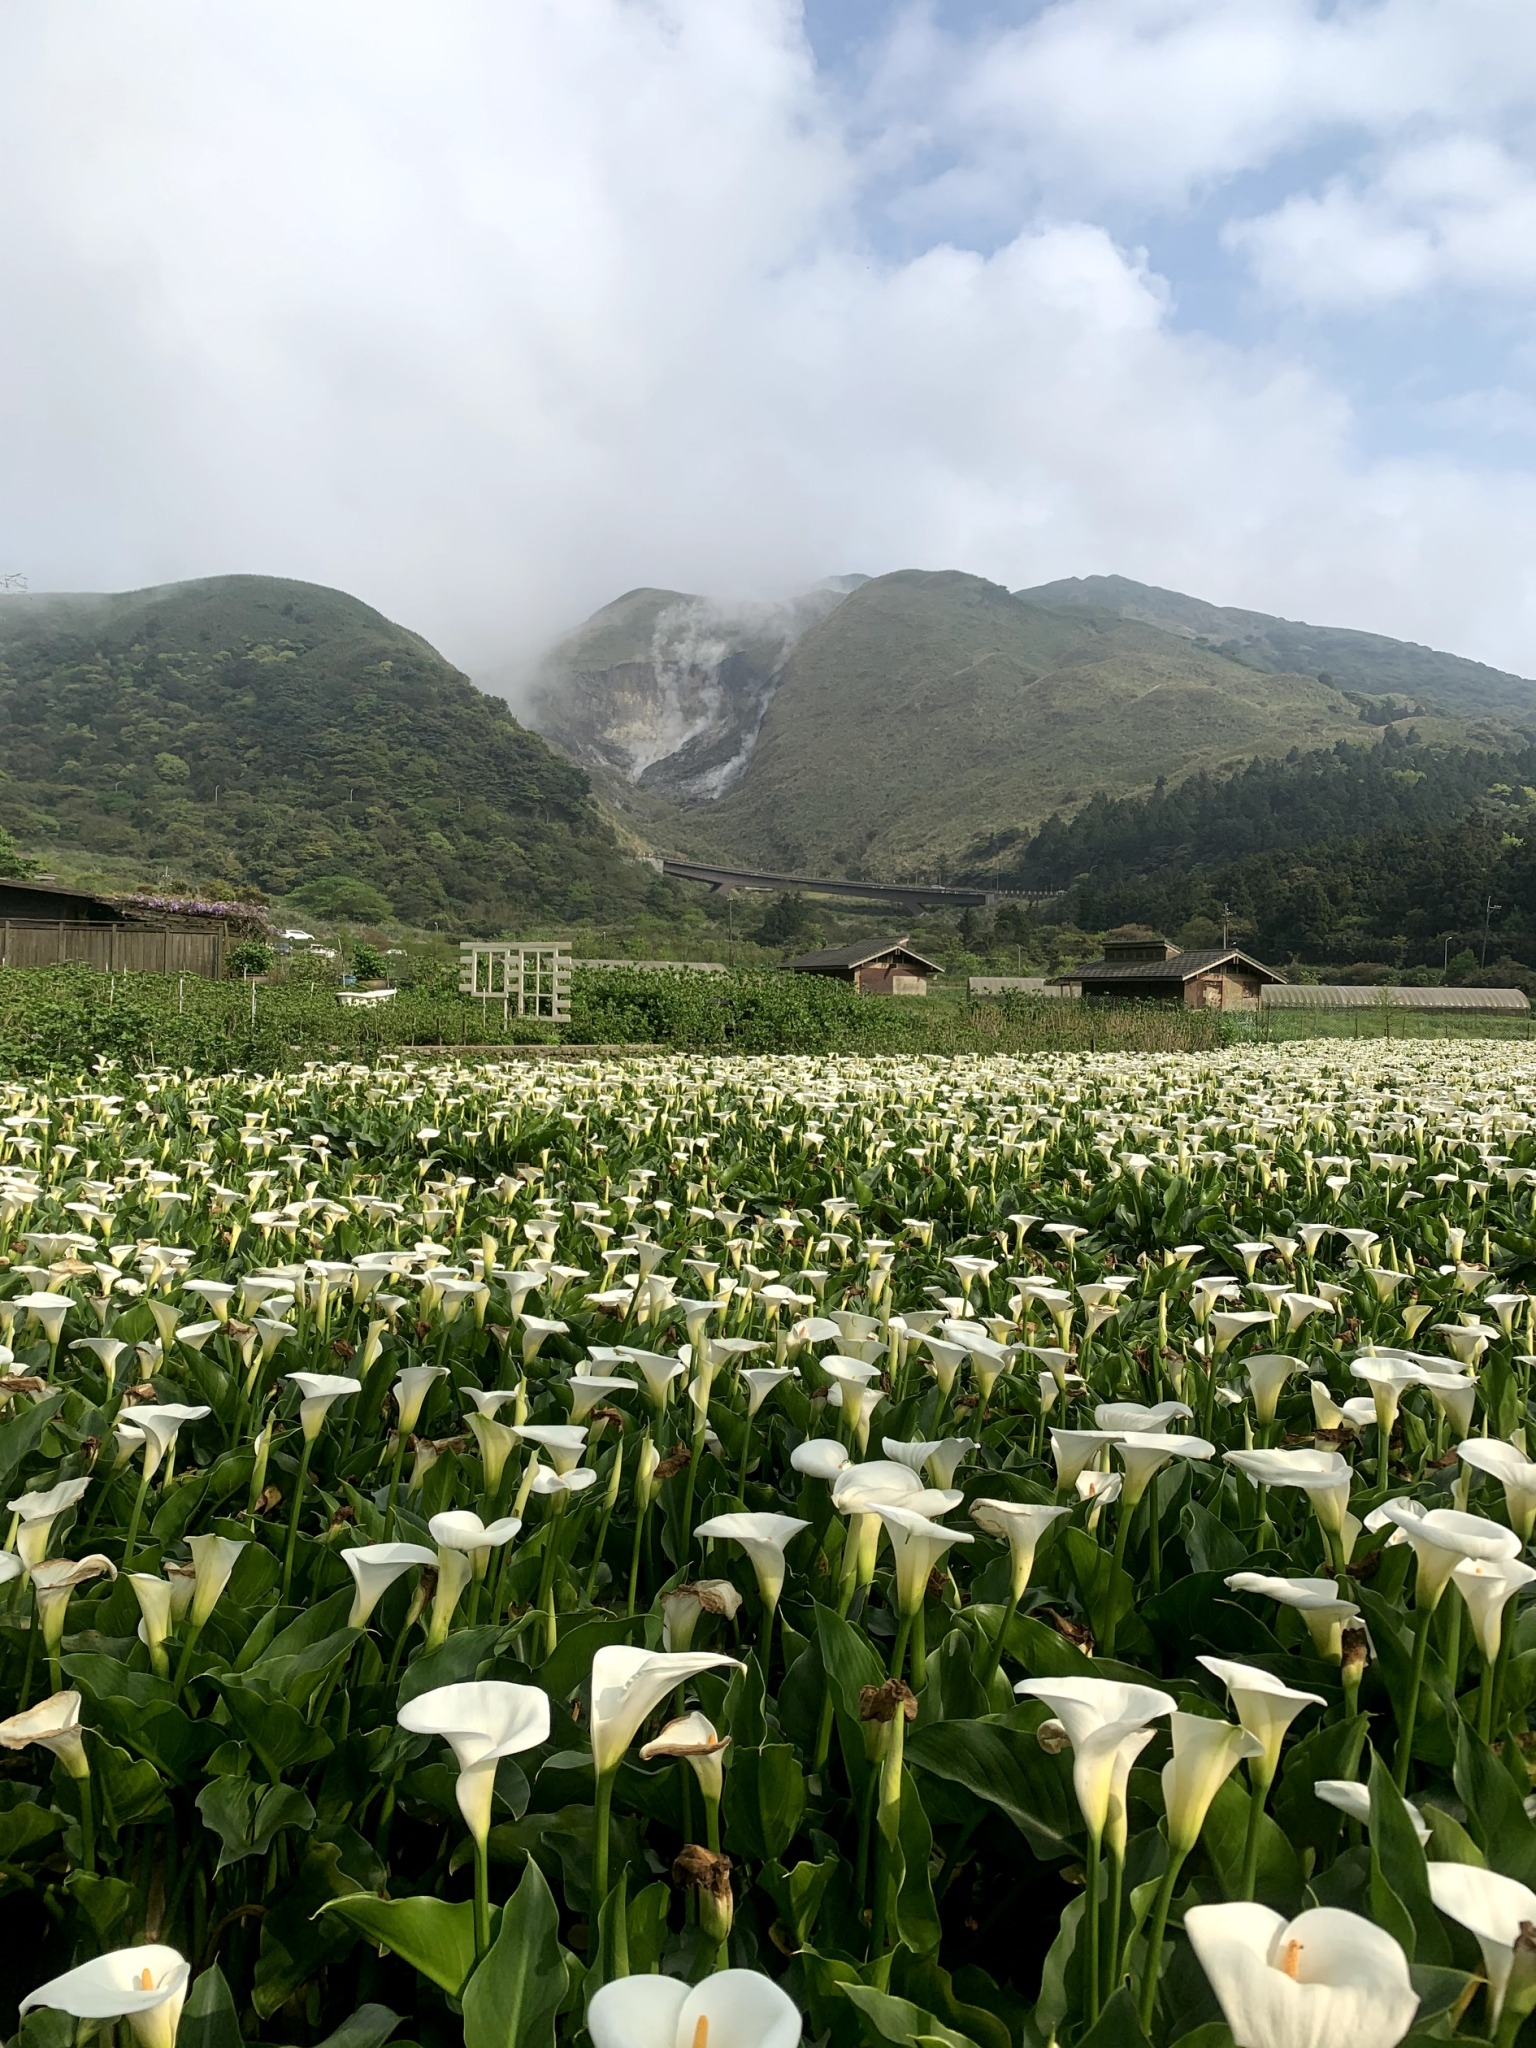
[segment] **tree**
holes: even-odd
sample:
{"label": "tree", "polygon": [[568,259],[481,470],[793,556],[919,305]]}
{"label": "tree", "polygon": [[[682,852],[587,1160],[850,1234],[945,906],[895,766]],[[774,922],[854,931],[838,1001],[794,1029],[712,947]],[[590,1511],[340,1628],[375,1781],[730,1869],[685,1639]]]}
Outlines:
{"label": "tree", "polygon": [[759,945],[786,951],[814,949],[822,939],[822,930],[802,895],[796,892],[786,892],[778,895],[771,901],[758,925],[754,935]]}
{"label": "tree", "polygon": [[0,877],[19,878],[34,874],[38,871],[40,863],[23,855],[9,832],[0,826]]}

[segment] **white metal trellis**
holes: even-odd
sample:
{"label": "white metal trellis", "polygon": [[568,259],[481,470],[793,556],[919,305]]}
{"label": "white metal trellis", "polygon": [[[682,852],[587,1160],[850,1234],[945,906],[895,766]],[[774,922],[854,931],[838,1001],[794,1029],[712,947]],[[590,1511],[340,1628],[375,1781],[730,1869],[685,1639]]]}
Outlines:
{"label": "white metal trellis", "polygon": [[486,1003],[502,1001],[504,1022],[513,1015],[559,1022],[570,1021],[571,958],[568,948],[555,945],[463,941],[460,950],[460,992]]}

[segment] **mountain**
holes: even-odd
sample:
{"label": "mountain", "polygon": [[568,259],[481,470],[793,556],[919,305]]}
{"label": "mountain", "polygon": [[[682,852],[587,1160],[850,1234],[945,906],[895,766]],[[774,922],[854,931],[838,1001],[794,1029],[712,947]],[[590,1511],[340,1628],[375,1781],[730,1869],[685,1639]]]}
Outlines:
{"label": "mountain", "polygon": [[1344,691],[1403,694],[1460,717],[1498,716],[1536,722],[1536,682],[1423,646],[1350,629],[1320,627],[1255,612],[1220,606],[1115,575],[1066,579],[1016,592],[1021,600],[1055,610],[1106,615],[1153,625],[1265,672],[1319,673]]}
{"label": "mountain", "polygon": [[[1251,759],[1374,740],[1418,700],[1393,690],[1347,692],[1337,682],[1237,659],[1184,633],[1093,609],[1041,605],[966,573],[904,571],[821,593],[822,613],[782,637],[782,654],[730,630],[728,614],[688,667],[671,654],[670,620],[708,616],[701,600],[637,591],[601,612],[552,655],[533,722],[606,779],[652,845],[774,869],[896,878],[975,866],[1058,811],[1071,811],[1100,789],[1119,796],[1149,789],[1157,779],[1233,768]],[[1423,738],[1463,733],[1429,713],[1416,718]]]}
{"label": "mountain", "polygon": [[516,722],[504,700],[484,695],[424,640],[343,592],[284,579],[232,575],[117,595],[0,595],[0,820],[30,852],[99,861],[126,877],[155,882],[164,874],[233,891],[255,887],[337,915],[491,931],[517,915],[575,916],[639,903],[653,877],[623,858],[581,771]]}
{"label": "mountain", "polygon": [[535,679],[529,717],[537,730],[582,763],[664,798],[696,803],[717,797],[740,777],[754,746],[764,713],[792,647],[808,628],[829,615],[861,578],[839,578],[785,605],[723,605],[693,594],[650,588],[635,589],[604,607],[549,653]]}

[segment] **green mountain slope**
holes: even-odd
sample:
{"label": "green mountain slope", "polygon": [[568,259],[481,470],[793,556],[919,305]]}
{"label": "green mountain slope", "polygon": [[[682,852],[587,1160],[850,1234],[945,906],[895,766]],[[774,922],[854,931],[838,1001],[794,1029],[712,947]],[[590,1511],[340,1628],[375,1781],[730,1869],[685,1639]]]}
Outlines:
{"label": "green mountain slope", "polygon": [[1397,692],[1428,701],[1454,716],[1501,716],[1536,721],[1536,682],[1426,647],[1360,631],[1321,627],[1236,608],[1223,607],[1114,575],[1067,579],[1016,592],[1021,600],[1062,612],[1103,614],[1152,625],[1211,647],[1233,659],[1270,672],[1324,673],[1341,689],[1381,694]]}
{"label": "green mountain slope", "polygon": [[589,796],[586,775],[517,723],[502,700],[485,696],[423,640],[345,593],[283,579],[234,575],[113,596],[0,596],[0,821],[29,850],[98,858],[124,875],[307,895],[320,907],[347,884],[355,902],[414,924],[489,930],[537,912],[567,918],[640,902],[652,877],[623,860]]}
{"label": "green mountain slope", "polygon": [[781,869],[894,877],[933,873],[974,858],[977,842],[1030,827],[1102,790],[1117,794],[1147,789],[1157,780],[1372,736],[1357,705],[1313,674],[1266,673],[1161,629],[1111,616],[1042,607],[972,575],[907,571],[870,580],[801,638],[786,663],[742,777],[720,800],[685,814],[678,831],[690,844]]}

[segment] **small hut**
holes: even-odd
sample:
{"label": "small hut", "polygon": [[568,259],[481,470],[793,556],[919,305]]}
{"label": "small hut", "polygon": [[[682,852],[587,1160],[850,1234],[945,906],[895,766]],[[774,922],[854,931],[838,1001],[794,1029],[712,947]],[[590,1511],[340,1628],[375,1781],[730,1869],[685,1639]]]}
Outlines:
{"label": "small hut", "polygon": [[936,964],[915,952],[904,937],[893,941],[869,940],[817,952],[784,962],[785,971],[821,975],[844,981],[863,993],[894,995],[926,995],[928,979],[944,971]]}
{"label": "small hut", "polygon": [[1264,988],[1284,982],[1284,976],[1233,946],[1185,950],[1154,934],[1123,934],[1105,938],[1103,958],[1080,965],[1054,979],[1063,986],[1077,984],[1086,1001],[1148,1001],[1224,1010],[1256,1010]]}

